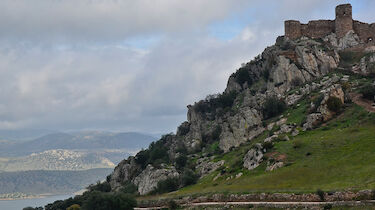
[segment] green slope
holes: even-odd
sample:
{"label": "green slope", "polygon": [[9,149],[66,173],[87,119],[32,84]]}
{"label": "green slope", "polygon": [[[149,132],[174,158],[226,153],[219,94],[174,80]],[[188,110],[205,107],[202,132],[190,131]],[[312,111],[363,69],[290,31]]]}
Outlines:
{"label": "green slope", "polygon": [[[318,188],[326,191],[347,190],[375,189],[375,114],[369,113],[357,105],[351,104],[344,112],[326,125],[318,129],[311,131],[303,132],[299,135],[286,142],[277,142],[271,152],[276,152],[276,154],[286,154],[286,158],[287,166],[271,172],[265,172],[266,164],[265,162],[253,171],[249,171],[242,169],[241,164],[242,157],[254,143],[262,141],[265,137],[264,135],[252,142],[219,157],[215,160],[225,159],[226,163],[227,169],[223,168],[202,179],[195,185],[184,188],[176,192],[167,195],[171,196],[191,194],[236,192],[240,193],[251,192],[315,192]],[[234,178],[240,172],[244,174],[239,178]],[[213,179],[219,173],[223,174],[214,181]],[[227,180],[231,175],[233,178]],[[301,112],[298,108],[296,111]]]}

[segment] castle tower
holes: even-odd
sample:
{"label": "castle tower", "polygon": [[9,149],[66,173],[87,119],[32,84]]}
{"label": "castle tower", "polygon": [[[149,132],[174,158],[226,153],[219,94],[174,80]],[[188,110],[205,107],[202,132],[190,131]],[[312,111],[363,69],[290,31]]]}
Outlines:
{"label": "castle tower", "polygon": [[336,7],[336,11],[335,30],[336,34],[338,38],[340,38],[344,37],[347,33],[348,31],[353,30],[352,8],[351,4],[342,4],[344,5],[339,5]]}
{"label": "castle tower", "polygon": [[301,27],[301,23],[298,21],[292,20],[288,20],[286,21],[285,22],[285,36],[291,39],[296,39],[301,37],[302,35]]}

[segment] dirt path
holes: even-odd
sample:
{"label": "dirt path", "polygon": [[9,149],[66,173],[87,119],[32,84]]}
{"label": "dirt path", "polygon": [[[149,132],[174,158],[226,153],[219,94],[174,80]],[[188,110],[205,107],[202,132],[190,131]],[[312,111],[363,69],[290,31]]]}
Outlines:
{"label": "dirt path", "polygon": [[[255,207],[277,207],[281,208],[286,207],[313,207],[329,205],[329,204],[335,206],[352,206],[369,205],[373,205],[375,204],[375,200],[370,200],[372,201],[346,201],[324,202],[212,202],[192,203],[184,204],[181,206],[186,207],[194,207],[215,206],[225,206],[229,205],[238,206],[242,206],[251,205]],[[145,210],[160,209],[167,208],[165,207],[148,207],[146,208],[133,208],[136,210]]]}
{"label": "dirt path", "polygon": [[353,102],[362,107],[366,109],[367,111],[372,112],[374,113],[375,111],[375,106],[372,106],[374,102],[366,99],[363,99],[361,94],[355,93],[351,93],[350,95],[352,99]]}

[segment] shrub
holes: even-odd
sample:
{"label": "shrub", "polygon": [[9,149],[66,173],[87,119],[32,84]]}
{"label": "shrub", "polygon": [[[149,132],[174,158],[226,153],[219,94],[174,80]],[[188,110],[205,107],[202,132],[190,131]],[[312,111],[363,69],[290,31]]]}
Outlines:
{"label": "shrub", "polygon": [[135,162],[140,165],[143,167],[141,168],[145,168],[148,163],[149,157],[149,151],[147,150],[143,150],[139,151],[135,157]]}
{"label": "shrub", "polygon": [[106,181],[101,183],[99,180],[95,185],[92,184],[88,186],[88,190],[91,191],[109,192],[111,191],[111,187],[109,183],[107,182]]}
{"label": "shrub", "polygon": [[216,143],[211,144],[210,149],[210,153],[211,151],[212,155],[218,154],[222,154],[223,152],[224,151],[220,149],[219,142],[214,142]]}
{"label": "shrub", "polygon": [[366,86],[362,88],[360,92],[362,93],[364,99],[365,98],[369,100],[374,100],[375,94],[375,86],[371,85],[366,85]]}
{"label": "shrub", "polygon": [[253,81],[252,77],[250,76],[249,71],[246,67],[242,67],[244,68],[241,68],[236,72],[234,76],[235,76],[235,79],[238,84],[243,85],[246,81],[249,87],[252,85]]}
{"label": "shrub", "polygon": [[263,115],[265,119],[268,119],[276,116],[280,114],[285,111],[287,106],[283,100],[280,100],[276,97],[269,97],[271,98],[267,98],[265,104],[264,102],[263,111]]}
{"label": "shrub", "polygon": [[187,160],[187,156],[185,154],[181,154],[176,158],[175,163],[176,161],[176,167],[177,169],[181,169],[185,167]]}
{"label": "shrub", "polygon": [[340,99],[336,97],[332,96],[327,100],[327,106],[329,110],[335,112],[339,112],[341,109],[343,104],[342,103]]}
{"label": "shrub", "polygon": [[320,106],[322,101],[323,101],[324,97],[323,93],[322,95],[321,93],[318,97],[317,95],[315,98],[314,97],[312,101],[314,105],[314,109],[316,110],[312,110],[315,112],[318,107]]}
{"label": "shrub", "polygon": [[271,142],[264,142],[262,145],[263,148],[267,150],[265,151],[267,151],[273,148],[273,143]]}
{"label": "shrub", "polygon": [[181,182],[182,186],[186,186],[194,184],[198,181],[199,177],[198,175],[193,172],[193,171],[189,169],[185,169],[182,176],[181,177]]}
{"label": "shrub", "polygon": [[85,210],[128,210],[133,209],[136,205],[137,204],[135,199],[131,196],[126,194],[120,193],[103,193],[96,191],[92,192],[91,192],[83,202],[82,209]]}
{"label": "shrub", "polygon": [[175,191],[177,190],[179,186],[179,182],[178,178],[172,177],[174,178],[168,178],[159,182],[158,183],[156,189],[155,188],[154,193],[165,193]]}
{"label": "shrub", "polygon": [[80,210],[81,209],[80,205],[76,204],[74,204],[70,206],[65,210]]}
{"label": "shrub", "polygon": [[339,53],[341,59],[340,59],[342,64],[345,66],[351,65],[352,64],[357,63],[366,55],[362,52],[344,51],[343,51]]}
{"label": "shrub", "polygon": [[127,194],[136,194],[138,189],[136,185],[135,185],[129,181],[126,182],[122,185],[121,192]]}
{"label": "shrub", "polygon": [[325,199],[325,195],[324,191],[323,191],[320,189],[319,188],[316,192],[316,193],[319,197],[321,200],[322,201],[326,200]]}

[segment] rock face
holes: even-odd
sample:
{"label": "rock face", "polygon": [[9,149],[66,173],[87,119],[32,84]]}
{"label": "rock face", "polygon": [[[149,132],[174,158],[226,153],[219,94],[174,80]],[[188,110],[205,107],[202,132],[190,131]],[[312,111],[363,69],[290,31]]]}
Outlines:
{"label": "rock face", "polygon": [[252,170],[259,166],[260,164],[263,160],[263,153],[261,144],[256,144],[256,146],[248,151],[246,155],[244,156],[243,163],[244,168],[247,168],[248,170]]}
{"label": "rock face", "polygon": [[145,195],[153,191],[156,187],[159,181],[165,180],[168,178],[178,177],[180,175],[179,174],[174,167],[159,169],[154,168],[152,165],[148,165],[142,172],[141,174],[140,174],[136,177],[135,178],[133,182],[137,187],[138,185],[138,191],[140,195]]}

